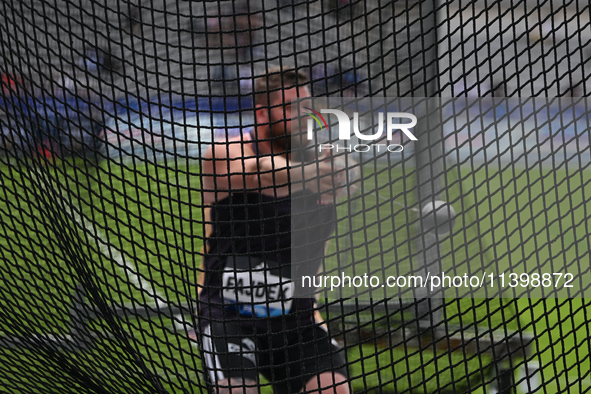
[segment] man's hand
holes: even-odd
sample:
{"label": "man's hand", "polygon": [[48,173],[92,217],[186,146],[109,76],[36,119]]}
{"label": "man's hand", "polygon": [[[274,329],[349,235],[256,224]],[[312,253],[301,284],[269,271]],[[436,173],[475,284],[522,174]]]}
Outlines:
{"label": "man's hand", "polygon": [[359,168],[354,161],[350,159],[346,161],[343,157],[338,157],[328,156],[321,160],[303,165],[294,165],[291,170],[292,176],[292,191],[296,183],[300,183],[302,188],[321,195],[321,200],[326,203],[334,203],[338,197],[354,193],[357,189],[359,177]]}
{"label": "man's hand", "polygon": [[338,180],[335,179],[335,169],[331,161],[319,161],[317,162],[311,163],[304,166],[302,183],[305,189],[315,193],[321,194],[322,198],[332,196],[338,186]]}
{"label": "man's hand", "polygon": [[355,162],[351,157],[347,157],[343,155],[333,156],[332,161],[337,177],[338,187],[335,196],[337,199],[343,197],[349,197],[355,193],[359,188],[360,185],[361,171],[360,165]]}

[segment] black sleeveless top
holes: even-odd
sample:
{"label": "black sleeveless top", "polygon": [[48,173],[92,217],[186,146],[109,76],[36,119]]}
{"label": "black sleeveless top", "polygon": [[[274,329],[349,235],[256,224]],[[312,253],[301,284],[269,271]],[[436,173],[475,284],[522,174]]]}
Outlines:
{"label": "black sleeveless top", "polygon": [[[294,298],[289,301],[289,311],[284,307],[282,312],[262,314],[252,311],[252,297],[249,307],[237,301],[235,305],[230,305],[224,300],[225,278],[230,280],[234,285],[240,281],[235,272],[241,267],[248,281],[257,275],[266,281],[276,277],[290,277],[292,258],[292,223],[296,233],[304,234],[304,238],[298,237],[296,243],[301,244],[296,253],[304,252],[307,267],[313,266],[320,267],[323,259],[325,243],[334,231],[336,220],[336,212],[334,204],[322,205],[317,195],[304,191],[291,196],[276,198],[252,192],[233,192],[227,197],[211,205],[210,218],[205,218],[212,223],[212,235],[206,240],[207,248],[204,258],[205,282],[200,294],[199,313],[202,328],[212,320],[237,321],[243,326],[256,327],[261,330],[276,331],[314,323],[313,316],[314,298]],[[272,309],[262,308],[268,311]]]}

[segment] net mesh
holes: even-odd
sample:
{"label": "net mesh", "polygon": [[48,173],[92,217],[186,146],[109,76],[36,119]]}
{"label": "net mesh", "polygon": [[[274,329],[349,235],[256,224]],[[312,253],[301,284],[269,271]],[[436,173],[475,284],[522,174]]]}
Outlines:
{"label": "net mesh", "polygon": [[[212,388],[198,326],[203,323],[197,302],[208,219],[204,218],[202,156],[212,142],[238,136],[253,125],[253,79],[277,64],[306,71],[313,96],[362,97],[564,97],[575,103],[588,94],[591,32],[588,3],[576,1],[339,1],[161,1],[27,0],[1,3],[0,208],[0,388],[14,393],[183,393],[206,392]],[[323,300],[317,307],[343,350],[352,392],[585,392],[591,388],[588,301],[584,298],[446,298],[403,302],[399,300]],[[441,136],[424,129],[411,159],[394,164],[385,175],[397,188],[398,198],[410,207],[439,194],[461,213],[451,245],[445,244],[432,260],[443,256],[453,264],[472,259],[487,267],[519,260],[589,265],[589,130],[578,130],[575,149],[566,162],[551,162],[551,153],[526,161],[517,155],[501,166],[445,158]],[[409,255],[426,248],[408,215],[396,215],[397,239]],[[260,377],[261,392],[272,392],[273,379]]]}

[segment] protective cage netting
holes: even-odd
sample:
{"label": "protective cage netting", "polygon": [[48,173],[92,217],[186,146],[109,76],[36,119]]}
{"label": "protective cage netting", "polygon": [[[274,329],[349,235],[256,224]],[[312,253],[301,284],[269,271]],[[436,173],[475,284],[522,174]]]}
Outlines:
{"label": "protective cage netting", "polygon": [[[253,124],[253,81],[272,65],[302,69],[309,77],[313,97],[561,97],[558,103],[587,107],[583,97],[588,94],[591,28],[589,3],[578,1],[446,1],[240,0],[232,1],[25,0],[0,2],[0,39],[2,86],[0,121],[0,391],[14,393],[204,393],[210,388],[199,345],[197,297],[207,218],[203,214],[202,155],[212,142],[239,135]],[[481,392],[526,393],[587,392],[591,386],[588,301],[579,298],[453,298],[422,300],[319,300],[318,308],[337,342],[344,348],[352,392]],[[562,161],[552,159],[553,152],[532,156],[515,154],[508,162],[485,156],[478,165],[472,159],[454,161],[445,156],[441,135],[431,130],[417,130],[419,141],[403,159],[390,163],[385,175],[406,203],[423,201],[436,194],[451,203],[458,214],[454,234],[441,245],[440,257],[456,268],[468,259],[501,272],[519,261],[589,269],[589,128],[577,129],[574,149],[562,149]],[[408,215],[395,215],[397,244],[415,257],[420,246],[416,220]],[[271,382],[261,377],[261,392],[272,392]],[[482,150],[468,153],[467,158],[483,155]]]}

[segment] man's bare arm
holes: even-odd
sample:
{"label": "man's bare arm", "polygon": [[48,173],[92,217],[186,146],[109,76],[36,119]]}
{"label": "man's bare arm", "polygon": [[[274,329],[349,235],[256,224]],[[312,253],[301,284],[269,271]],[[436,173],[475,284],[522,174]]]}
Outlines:
{"label": "man's bare arm", "polygon": [[205,158],[203,175],[206,188],[222,192],[228,192],[232,190],[258,190],[263,193],[279,196],[284,196],[292,192],[299,191],[305,188],[314,192],[324,193],[333,189],[332,168],[329,162],[316,162],[304,165],[290,162],[286,157],[280,155],[257,157],[252,150],[239,143],[232,143],[213,146],[204,157]]}

